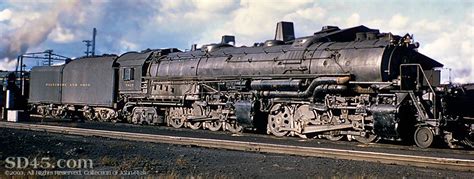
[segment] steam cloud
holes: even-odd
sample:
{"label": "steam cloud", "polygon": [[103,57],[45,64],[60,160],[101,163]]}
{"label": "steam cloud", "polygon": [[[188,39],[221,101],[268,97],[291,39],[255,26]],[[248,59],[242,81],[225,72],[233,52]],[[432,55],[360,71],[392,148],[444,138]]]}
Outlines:
{"label": "steam cloud", "polygon": [[[40,14],[35,18],[26,20],[23,24],[15,28],[11,29],[7,33],[2,33],[0,43],[0,59],[3,59],[6,63],[8,67],[12,66],[11,60],[16,59],[17,56],[23,54],[28,51],[29,47],[35,47],[37,46],[46,40],[48,36],[57,25],[57,22],[60,14],[69,11],[78,3],[74,1],[67,1],[69,2],[58,3],[52,7],[47,11]],[[0,69],[5,68],[2,64]]]}

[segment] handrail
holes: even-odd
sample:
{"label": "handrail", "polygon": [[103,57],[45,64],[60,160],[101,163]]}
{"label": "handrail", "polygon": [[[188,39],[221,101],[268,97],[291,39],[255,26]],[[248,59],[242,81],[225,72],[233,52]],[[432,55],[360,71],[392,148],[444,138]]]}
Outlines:
{"label": "handrail", "polygon": [[[401,64],[400,67],[400,76],[402,76],[402,68],[406,66],[415,66],[417,67],[417,71],[421,71],[423,78],[428,85],[429,88],[433,95],[433,117],[436,118],[437,118],[437,113],[436,100],[436,96],[435,91],[430,82],[426,76],[426,75],[421,65],[420,64],[412,63],[409,63],[405,64]],[[403,80],[403,78],[400,79]],[[418,72],[417,75],[418,77]]]}

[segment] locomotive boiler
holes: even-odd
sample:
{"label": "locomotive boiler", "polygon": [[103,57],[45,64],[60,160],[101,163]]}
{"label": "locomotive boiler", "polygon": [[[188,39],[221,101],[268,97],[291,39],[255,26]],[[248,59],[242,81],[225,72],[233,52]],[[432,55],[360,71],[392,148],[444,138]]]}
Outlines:
{"label": "locomotive boiler", "polygon": [[333,26],[327,26],[309,36],[295,38],[292,22],[279,22],[277,28],[275,38],[252,46],[236,47],[234,36],[223,36],[220,43],[204,45],[200,48],[193,47],[187,52],[174,48],[129,52],[119,56],[104,56],[78,59],[62,66],[33,68],[31,74],[30,104],[35,111],[41,114],[58,116],[79,115],[91,120],[114,121],[124,121],[140,124],[165,124],[176,128],[187,127],[194,129],[225,130],[240,133],[244,128],[253,129],[277,136],[298,136],[306,138],[318,137],[333,140],[349,139],[367,143],[380,139],[413,141],[420,147],[430,147],[435,139],[440,139],[451,145],[456,142],[471,145],[473,128],[472,117],[461,112],[450,112],[448,106],[456,106],[452,92],[463,88],[440,84],[440,71],[436,69],[444,65],[416,51],[419,45],[409,35],[399,36],[360,26],[344,29]]}

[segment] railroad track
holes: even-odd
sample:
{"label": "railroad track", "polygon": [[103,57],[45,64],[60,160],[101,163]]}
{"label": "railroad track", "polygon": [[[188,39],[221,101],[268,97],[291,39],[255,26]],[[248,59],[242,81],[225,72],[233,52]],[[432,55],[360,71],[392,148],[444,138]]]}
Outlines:
{"label": "railroad track", "polygon": [[284,145],[264,143],[211,139],[196,138],[137,133],[90,129],[56,126],[4,122],[0,122],[0,127],[5,128],[21,129],[25,130],[40,131],[65,134],[74,135],[103,137],[115,139],[171,144],[184,145],[188,145],[211,148],[268,153],[293,155],[317,157],[360,161],[375,162],[386,164],[390,164],[430,168],[456,170],[457,171],[474,171],[474,160],[450,158],[444,158],[421,156],[395,154],[375,152],[347,150],[337,149]]}

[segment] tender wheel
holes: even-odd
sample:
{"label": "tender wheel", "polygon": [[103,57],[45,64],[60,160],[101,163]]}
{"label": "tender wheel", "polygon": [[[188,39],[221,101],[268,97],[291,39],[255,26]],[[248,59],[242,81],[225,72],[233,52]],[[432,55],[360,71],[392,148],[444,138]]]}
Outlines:
{"label": "tender wheel", "polygon": [[423,148],[427,148],[431,146],[433,142],[434,137],[433,133],[429,128],[425,127],[420,127],[415,131],[414,138],[415,142],[418,147]]}
{"label": "tender wheel", "polygon": [[51,115],[52,117],[60,119],[64,119],[68,117],[68,112],[66,108],[66,107],[59,106],[55,109],[52,109],[51,111]]}
{"label": "tender wheel", "polygon": [[225,124],[226,131],[227,130],[233,133],[238,133],[242,132],[243,128],[242,126],[238,124],[235,120],[232,120],[230,121]]}
{"label": "tender wheel", "polygon": [[38,107],[37,109],[37,113],[41,115],[43,118],[47,116],[48,115],[47,110],[43,107]]}
{"label": "tender wheel", "polygon": [[94,120],[95,116],[94,112],[90,110],[91,111],[85,111],[83,112],[83,116],[88,120]]}
{"label": "tender wheel", "polygon": [[99,121],[104,122],[108,122],[110,120],[111,116],[109,112],[104,110],[103,111],[99,111],[99,119],[98,117]]}
{"label": "tender wheel", "polygon": [[206,124],[208,129],[212,131],[216,131],[220,130],[222,126],[222,122],[217,120],[212,122],[207,122]]}
{"label": "tender wheel", "polygon": [[292,115],[291,116],[290,108],[286,106],[279,104],[275,104],[272,108],[268,117],[268,130],[274,135],[280,137],[287,135],[290,132],[288,131],[281,130],[281,128],[289,128],[290,126],[291,119]]}
{"label": "tender wheel", "polygon": [[57,118],[62,119],[68,119],[66,118],[70,117],[68,113],[67,112],[64,112],[60,113],[58,116],[57,114]]}
{"label": "tender wheel", "polygon": [[56,109],[52,109],[54,110],[51,110],[51,116],[54,118],[61,118],[59,117],[60,115],[60,111]]}
{"label": "tender wheel", "polygon": [[359,142],[366,144],[368,144],[375,141],[378,137],[378,136],[374,134],[366,133],[366,135],[364,136],[354,136],[354,139],[358,141]]}
{"label": "tender wheel", "polygon": [[96,116],[95,113],[94,109],[88,106],[84,106],[82,114],[85,119],[90,120],[94,120]]}

